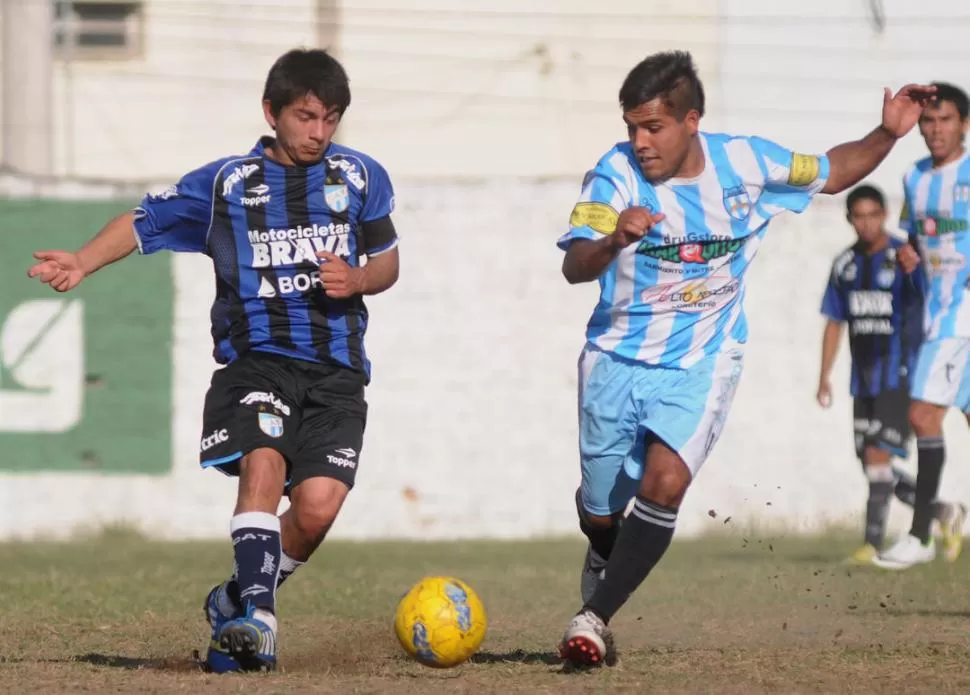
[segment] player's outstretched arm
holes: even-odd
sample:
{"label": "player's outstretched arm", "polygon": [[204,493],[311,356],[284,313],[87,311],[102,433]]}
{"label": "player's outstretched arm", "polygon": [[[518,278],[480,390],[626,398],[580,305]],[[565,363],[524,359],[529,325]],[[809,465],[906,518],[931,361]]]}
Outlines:
{"label": "player's outstretched arm", "polygon": [[885,158],[898,140],[909,132],[916,124],[923,108],[932,100],[936,88],[926,85],[909,84],[903,87],[894,97],[889,89],[885,89],[881,124],[862,139],[841,144],[833,148],[827,153],[830,165],[830,174],[821,193],[834,194],[850,188],[872,172]]}
{"label": "player's outstretched arm", "polygon": [[623,248],[641,239],[652,226],[664,219],[663,213],[654,214],[646,208],[632,207],[624,210],[618,217],[615,230],[611,233],[595,240],[587,239],[577,239],[571,242],[563,260],[562,273],[570,285],[596,280],[613,261]]}
{"label": "player's outstretched arm", "polygon": [[66,292],[77,286],[84,278],[100,269],[129,255],[138,247],[133,230],[134,218],[132,212],[126,212],[109,221],[97,235],[76,252],[57,250],[38,251],[32,255],[39,261],[28,270],[28,276],[49,285],[58,292]]}

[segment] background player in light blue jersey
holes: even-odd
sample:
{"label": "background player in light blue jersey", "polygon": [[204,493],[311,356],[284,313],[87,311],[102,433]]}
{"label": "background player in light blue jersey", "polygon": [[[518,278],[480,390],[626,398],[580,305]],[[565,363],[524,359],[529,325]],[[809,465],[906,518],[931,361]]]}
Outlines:
{"label": "background player in light blue jersey", "polygon": [[[924,312],[924,337],[911,383],[910,423],[917,438],[918,472],[913,520],[910,532],[873,561],[887,569],[902,569],[934,560],[937,551],[930,530],[944,462],[943,420],[949,408],[955,405],[965,413],[970,412],[970,265],[970,158],[964,145],[970,107],[966,92],[952,85],[935,82],[936,100],[925,108],[918,123],[930,155],[914,164],[904,175],[904,208],[899,225],[910,234],[910,245],[900,251],[900,261],[905,271],[912,272],[920,262],[926,279],[927,293]],[[949,540],[959,542],[960,535]]]}
{"label": "background player in light blue jersey", "polygon": [[[599,281],[600,297],[587,327],[586,343],[579,361],[579,421],[582,482],[577,497],[580,525],[590,542],[583,571],[581,611],[570,621],[559,648],[564,660],[578,666],[612,663],[615,655],[609,621],[659,561],[671,542],[679,507],[687,489],[720,436],[742,369],[742,346],[748,335],[743,309],[744,277],[771,218],[786,210],[802,212],[817,193],[839,193],[871,172],[916,122],[933,89],[909,84],[894,96],[886,89],[881,124],[862,139],[840,145],[821,156],[798,154],[761,138],[702,133],[698,125],[704,113],[704,91],[688,52],[669,52],[650,56],[630,71],[618,94],[630,140],[616,144],[585,177],[581,195],[559,244],[566,252],[562,271],[569,283]],[[635,496],[629,515],[620,523],[625,508]]]}

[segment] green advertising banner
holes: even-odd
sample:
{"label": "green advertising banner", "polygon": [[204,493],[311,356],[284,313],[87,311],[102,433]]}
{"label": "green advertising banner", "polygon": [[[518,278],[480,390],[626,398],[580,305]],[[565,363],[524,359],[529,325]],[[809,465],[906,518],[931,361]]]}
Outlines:
{"label": "green advertising banner", "polygon": [[75,290],[62,294],[26,276],[35,249],[77,249],[109,219],[126,208],[124,203],[0,201],[0,254],[4,268],[0,282],[0,470],[17,472],[82,471],[163,474],[171,468],[173,296],[171,255],[143,257],[136,254],[89,277]]}

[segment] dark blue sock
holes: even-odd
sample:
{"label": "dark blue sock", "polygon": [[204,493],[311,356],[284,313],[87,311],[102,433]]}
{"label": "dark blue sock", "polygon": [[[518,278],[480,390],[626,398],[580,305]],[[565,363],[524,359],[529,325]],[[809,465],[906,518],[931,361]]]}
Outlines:
{"label": "dark blue sock", "polygon": [[275,614],[275,598],[280,566],[281,552],[280,521],[275,515],[262,512],[247,512],[233,516],[230,527],[235,559],[239,600],[245,612],[250,615],[257,609],[267,610]]}

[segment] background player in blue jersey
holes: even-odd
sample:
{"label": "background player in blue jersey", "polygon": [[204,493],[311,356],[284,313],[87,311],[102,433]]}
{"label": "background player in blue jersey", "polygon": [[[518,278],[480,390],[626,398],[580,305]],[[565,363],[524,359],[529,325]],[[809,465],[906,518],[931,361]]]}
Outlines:
{"label": "background player in blue jersey", "polygon": [[923,111],[918,124],[930,155],[914,164],[904,175],[904,207],[899,226],[908,232],[911,243],[900,251],[900,261],[907,272],[923,272],[927,288],[924,315],[924,335],[911,385],[910,424],[917,438],[918,466],[916,499],[911,531],[874,560],[877,565],[889,569],[903,569],[935,559],[936,550],[930,528],[945,458],[942,421],[952,405],[970,414],[970,215],[970,157],[964,145],[970,107],[966,92],[950,84],[935,83],[937,99]]}
{"label": "background player in blue jersey", "polygon": [[[206,399],[200,450],[201,465],[239,476],[238,497],[230,528],[235,560],[235,575],[212,589],[204,605],[213,633],[206,661],[212,670],[272,670],[276,662],[277,622],[275,606],[276,588],[314,552],[331,526],[356,476],[366,418],[364,390],[371,374],[363,343],[368,317],[362,297],[392,287],[398,276],[397,236],[390,218],[394,194],[386,171],[370,157],[332,142],[333,135],[350,102],[348,79],[340,64],[322,50],[294,50],[280,57],[268,73],[263,98],[264,117],[276,136],[262,138],[248,154],[218,160],[191,172],[162,194],[147,196],[136,210],[119,215],[79,251],[41,251],[29,273],[61,292],[72,289],[91,273],[138,250],[146,254],[164,249],[205,253],[213,259],[217,294],[211,312],[215,359],[226,366],[214,372]],[[276,516],[284,490],[289,494],[290,508]]]}
{"label": "background player in blue jersey", "polygon": [[[817,400],[826,409],[833,403],[830,376],[844,328],[848,326],[851,361],[851,386],[856,453],[862,463],[869,486],[864,543],[849,559],[852,563],[870,564],[882,548],[892,493],[911,507],[915,502],[916,481],[903,470],[891,466],[891,456],[906,458],[909,435],[909,379],[922,336],[922,275],[899,272],[897,254],[904,243],[891,237],[885,230],[886,210],[884,194],[873,186],[863,185],[852,190],[847,197],[847,217],[857,236],[857,242],[836,256],[822,300],[821,312],[827,319],[824,330],[821,366]],[[961,505],[936,503],[933,516],[939,521],[950,561],[955,560],[960,550],[959,540],[967,510]]]}
{"label": "background player in blue jersey", "polygon": [[[747,326],[743,311],[744,277],[771,218],[786,210],[801,212],[817,193],[837,193],[857,183],[883,160],[897,140],[914,126],[931,88],[909,85],[895,95],[885,91],[881,124],[862,139],[837,146],[822,156],[800,155],[763,139],[700,132],[699,122],[704,113],[704,91],[688,53],[676,52],[652,55],[633,68],[620,89],[619,98],[629,139],[614,146],[585,177],[582,193],[558,246],[566,251],[562,272],[570,283],[599,281],[600,299],[587,326],[586,343],[579,361],[579,425],[582,480],[577,497],[580,525],[590,542],[582,575],[583,606],[569,624],[559,646],[563,659],[575,665],[610,663],[615,653],[608,623],[662,557],[673,536],[678,509],[691,482],[720,436],[742,369]],[[635,498],[628,516],[619,523],[631,498]]]}

